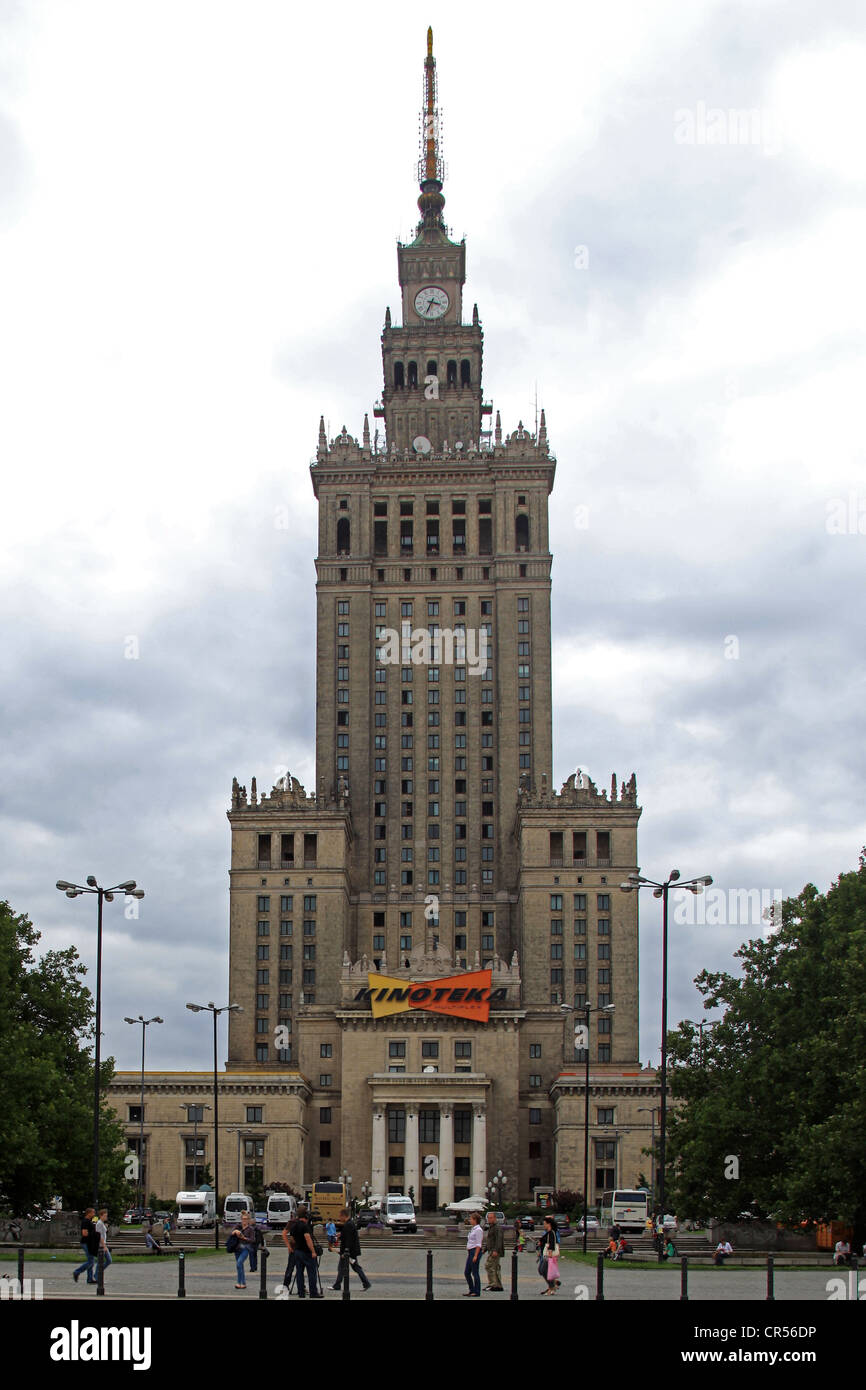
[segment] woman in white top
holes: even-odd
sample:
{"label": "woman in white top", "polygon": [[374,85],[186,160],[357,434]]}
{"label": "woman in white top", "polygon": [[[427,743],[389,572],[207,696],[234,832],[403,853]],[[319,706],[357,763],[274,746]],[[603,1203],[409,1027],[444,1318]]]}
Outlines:
{"label": "woman in white top", "polygon": [[469,1288],[464,1297],[481,1297],[480,1274],[480,1263],[482,1247],[483,1234],[480,1224],[480,1215],[474,1211],[470,1216],[470,1227],[467,1239],[467,1257],[464,1272]]}

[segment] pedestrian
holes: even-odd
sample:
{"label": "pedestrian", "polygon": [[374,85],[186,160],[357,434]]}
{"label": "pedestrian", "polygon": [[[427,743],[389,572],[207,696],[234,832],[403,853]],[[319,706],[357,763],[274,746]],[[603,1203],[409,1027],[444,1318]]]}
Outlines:
{"label": "pedestrian", "polygon": [[94,1220],[96,1214],[94,1207],[89,1207],[85,1210],[80,1229],[80,1244],[86,1260],[73,1271],[73,1279],[77,1283],[80,1273],[86,1269],[87,1273],[86,1283],[91,1284],[97,1282],[93,1275],[93,1264],[99,1248],[99,1239]]}
{"label": "pedestrian", "polygon": [[106,1208],[102,1208],[99,1212],[96,1224],[96,1230],[99,1236],[99,1246],[97,1254],[102,1253],[103,1261],[103,1270],[107,1269],[112,1262],[112,1258],[110,1250],[108,1246],[108,1229],[107,1224],[108,1216],[108,1212]]}
{"label": "pedestrian", "polygon": [[328,1250],[332,1251],[336,1248],[337,1242],[337,1228],[333,1218],[328,1218],[324,1228],[328,1244]]}
{"label": "pedestrian", "polygon": [[714,1253],[713,1260],[714,1265],[723,1267],[725,1259],[733,1253],[732,1245],[726,1240],[719,1242]]}
{"label": "pedestrian", "polygon": [[495,1211],[490,1211],[487,1217],[487,1230],[484,1236],[483,1247],[487,1254],[486,1267],[487,1282],[486,1291],[504,1291],[501,1279],[501,1273],[500,1262],[505,1253],[503,1228],[498,1224]]}
{"label": "pedestrian", "polygon": [[539,1271],[548,1284],[547,1290],[542,1291],[542,1296],[556,1295],[559,1279],[559,1262],[560,1249],[554,1221],[552,1216],[546,1216],[544,1220],[545,1231],[540,1243]]}
{"label": "pedestrian", "polygon": [[525,1232],[521,1220],[518,1216],[514,1221],[515,1248],[518,1254],[524,1251],[526,1244]]}
{"label": "pedestrian", "polygon": [[247,1287],[245,1277],[244,1263],[252,1254],[255,1248],[256,1230],[249,1212],[245,1210],[241,1213],[241,1227],[235,1227],[231,1234],[237,1238],[238,1243],[234,1251],[236,1261],[237,1281],[235,1285],[235,1289],[243,1289]]}
{"label": "pedestrian", "polygon": [[833,1261],[835,1265],[845,1264],[850,1266],[851,1262],[851,1250],[850,1243],[846,1240],[840,1239],[835,1245]]}
{"label": "pedestrian", "polygon": [[171,1246],[172,1244],[170,1236],[171,1234],[171,1218],[168,1214],[163,1221],[163,1246]]}
{"label": "pedestrian", "polygon": [[341,1223],[339,1241],[339,1263],[337,1281],[331,1286],[334,1291],[341,1291],[344,1272],[348,1284],[350,1266],[360,1279],[364,1290],[368,1290],[372,1286],[359,1263],[361,1247],[356,1225],[348,1209],[343,1209],[340,1213]]}
{"label": "pedestrian", "polygon": [[148,1254],[162,1255],[162,1251],[150,1228],[145,1231],[145,1241]]}
{"label": "pedestrian", "polygon": [[467,1255],[464,1273],[469,1288],[463,1297],[480,1297],[481,1293],[480,1280],[480,1259],[482,1247],[483,1235],[480,1225],[480,1215],[473,1211],[470,1215],[470,1227],[467,1238]]}
{"label": "pedestrian", "polygon": [[321,1252],[321,1247],[316,1245],[313,1235],[313,1230],[308,1218],[308,1208],[303,1204],[297,1208],[297,1218],[291,1232],[294,1245],[295,1261],[295,1273],[299,1298],[306,1298],[305,1274],[309,1285],[311,1298],[323,1298],[318,1277],[318,1257]]}

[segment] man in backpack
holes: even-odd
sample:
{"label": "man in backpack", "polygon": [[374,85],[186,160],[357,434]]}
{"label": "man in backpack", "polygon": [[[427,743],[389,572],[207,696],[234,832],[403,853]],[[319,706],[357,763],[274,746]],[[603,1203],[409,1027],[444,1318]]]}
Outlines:
{"label": "man in backpack", "polygon": [[344,1272],[348,1282],[349,1277],[348,1264],[360,1278],[364,1291],[372,1286],[359,1263],[361,1248],[357,1228],[348,1209],[342,1209],[340,1215],[339,1269],[336,1283],[331,1286],[334,1291],[341,1291]]}

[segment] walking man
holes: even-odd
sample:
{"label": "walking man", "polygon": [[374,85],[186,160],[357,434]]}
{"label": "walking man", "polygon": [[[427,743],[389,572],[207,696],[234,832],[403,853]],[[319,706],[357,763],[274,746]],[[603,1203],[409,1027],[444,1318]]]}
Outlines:
{"label": "walking man", "polygon": [[487,1230],[484,1238],[483,1247],[487,1253],[486,1264],[486,1272],[487,1280],[486,1291],[504,1291],[501,1281],[501,1271],[500,1262],[505,1253],[503,1228],[498,1225],[495,1211],[490,1211],[487,1216]]}
{"label": "walking man", "polygon": [[319,1287],[317,1254],[313,1237],[313,1230],[308,1218],[308,1208],[303,1204],[298,1207],[298,1218],[292,1229],[295,1257],[295,1271],[299,1298],[306,1298],[305,1273],[309,1284],[311,1298],[323,1298],[324,1294]]}
{"label": "walking man", "polygon": [[99,1239],[94,1220],[95,1210],[91,1205],[85,1211],[80,1230],[80,1241],[82,1250],[85,1256],[85,1261],[73,1271],[73,1280],[77,1283],[80,1273],[86,1269],[87,1273],[86,1283],[91,1284],[97,1282],[93,1275],[93,1264],[99,1248]]}
{"label": "walking man", "polygon": [[339,1262],[337,1280],[331,1287],[336,1291],[341,1291],[344,1272],[348,1283],[349,1275],[349,1264],[360,1279],[364,1290],[370,1289],[371,1285],[359,1263],[361,1247],[357,1229],[348,1209],[343,1209],[340,1213],[341,1225],[339,1239]]}

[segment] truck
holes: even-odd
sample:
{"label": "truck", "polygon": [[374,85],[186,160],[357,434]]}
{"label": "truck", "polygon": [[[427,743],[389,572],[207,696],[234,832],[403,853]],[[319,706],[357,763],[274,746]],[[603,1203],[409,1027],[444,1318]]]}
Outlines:
{"label": "truck", "polygon": [[177,1193],[176,1199],[177,1211],[177,1224],[179,1229],[213,1227],[216,1217],[215,1194],[209,1190],[198,1190],[190,1192],[182,1191]]}
{"label": "truck", "polygon": [[239,1193],[230,1193],[225,1197],[223,1221],[227,1225],[240,1225],[242,1212],[246,1211],[254,1218],[254,1210],[252,1200],[247,1194]]}

